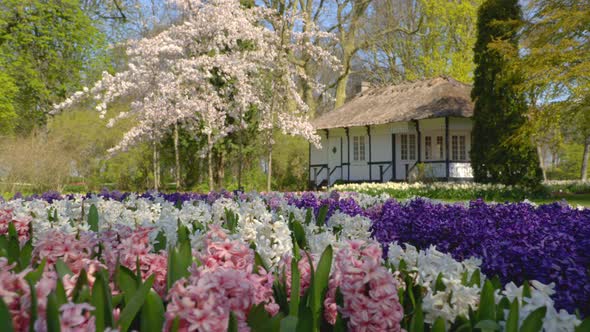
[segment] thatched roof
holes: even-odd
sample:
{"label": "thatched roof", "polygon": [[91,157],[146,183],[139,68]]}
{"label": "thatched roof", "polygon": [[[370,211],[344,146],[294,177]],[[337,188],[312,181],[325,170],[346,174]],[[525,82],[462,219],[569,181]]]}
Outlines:
{"label": "thatched roof", "polygon": [[447,77],[438,77],[432,79],[390,86],[371,88],[362,92],[341,107],[323,114],[312,121],[315,129],[328,129],[382,124],[448,116],[457,117],[473,117],[473,103],[470,98],[471,86]]}

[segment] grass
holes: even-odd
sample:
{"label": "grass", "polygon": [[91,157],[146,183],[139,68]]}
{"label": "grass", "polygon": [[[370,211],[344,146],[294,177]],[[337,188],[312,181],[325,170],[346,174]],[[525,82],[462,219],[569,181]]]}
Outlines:
{"label": "grass", "polygon": [[571,195],[566,195],[558,197],[554,197],[545,199],[538,199],[532,200],[539,204],[544,204],[561,201],[563,198],[570,204],[574,206],[579,205],[586,207],[590,207],[590,194],[569,194]]}
{"label": "grass", "polygon": [[[531,199],[529,200],[537,204],[548,204],[564,200],[568,203],[574,207],[578,205],[590,208],[590,194],[567,194],[569,195],[564,195],[557,197],[544,198],[536,199]],[[436,199],[443,201],[451,203],[458,202],[464,202],[464,200],[450,199]],[[511,202],[517,202],[516,200]],[[497,201],[500,202],[505,202],[503,201]]]}

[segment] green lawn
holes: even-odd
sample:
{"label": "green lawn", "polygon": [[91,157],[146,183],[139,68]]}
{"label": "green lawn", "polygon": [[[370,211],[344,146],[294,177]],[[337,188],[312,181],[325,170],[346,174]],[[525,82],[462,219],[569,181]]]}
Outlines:
{"label": "green lawn", "polygon": [[[566,195],[558,197],[545,198],[539,199],[532,199],[530,200],[538,204],[546,204],[560,201],[565,199],[569,204],[574,206],[579,205],[590,208],[590,194],[569,194],[571,195]],[[463,202],[463,200],[443,199],[438,199],[447,202]]]}
{"label": "green lawn", "polygon": [[569,195],[561,197],[556,197],[544,199],[538,199],[532,200],[535,202],[541,204],[550,203],[564,199],[570,204],[576,206],[574,205],[579,205],[587,207],[590,207],[590,194],[571,194],[573,195]]}

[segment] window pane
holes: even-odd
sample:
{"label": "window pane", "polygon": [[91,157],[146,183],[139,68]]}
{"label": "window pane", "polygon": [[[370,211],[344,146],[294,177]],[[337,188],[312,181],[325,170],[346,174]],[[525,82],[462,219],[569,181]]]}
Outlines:
{"label": "window pane", "polygon": [[452,160],[458,160],[458,136],[452,136]]}
{"label": "window pane", "polygon": [[409,137],[409,159],[411,160],[415,160],[416,158],[416,135],[412,134],[410,134]]}
{"label": "window pane", "polygon": [[439,155],[438,154],[439,159],[444,159],[444,152],[443,141],[443,137],[441,136],[437,136],[437,144]]}
{"label": "window pane", "polygon": [[432,159],[432,140],[431,136],[425,136],[425,160],[429,160]]}
{"label": "window pane", "polygon": [[358,157],[359,151],[359,138],[358,136],[354,136],[353,139],[353,160],[357,161],[359,156]]}
{"label": "window pane", "polygon": [[407,134],[402,134],[401,137],[401,160],[407,160],[408,158],[408,145],[407,138],[408,140]]}
{"label": "window pane", "polygon": [[460,160],[466,160],[466,137],[464,136],[459,136],[459,156]]}
{"label": "window pane", "polygon": [[365,161],[365,136],[360,136],[359,139],[359,160]]}

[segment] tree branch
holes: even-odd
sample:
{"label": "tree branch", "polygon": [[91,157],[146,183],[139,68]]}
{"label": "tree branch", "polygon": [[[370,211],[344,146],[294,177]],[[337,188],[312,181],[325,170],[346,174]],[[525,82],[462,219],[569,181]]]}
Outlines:
{"label": "tree branch", "polygon": [[318,19],[324,4],[324,0],[320,0],[320,2],[316,11],[314,15],[313,16],[313,22],[317,22]]}
{"label": "tree branch", "polygon": [[127,18],[118,0],[113,0],[113,2],[116,8],[120,15],[119,19],[122,19],[125,23],[127,20]]}

